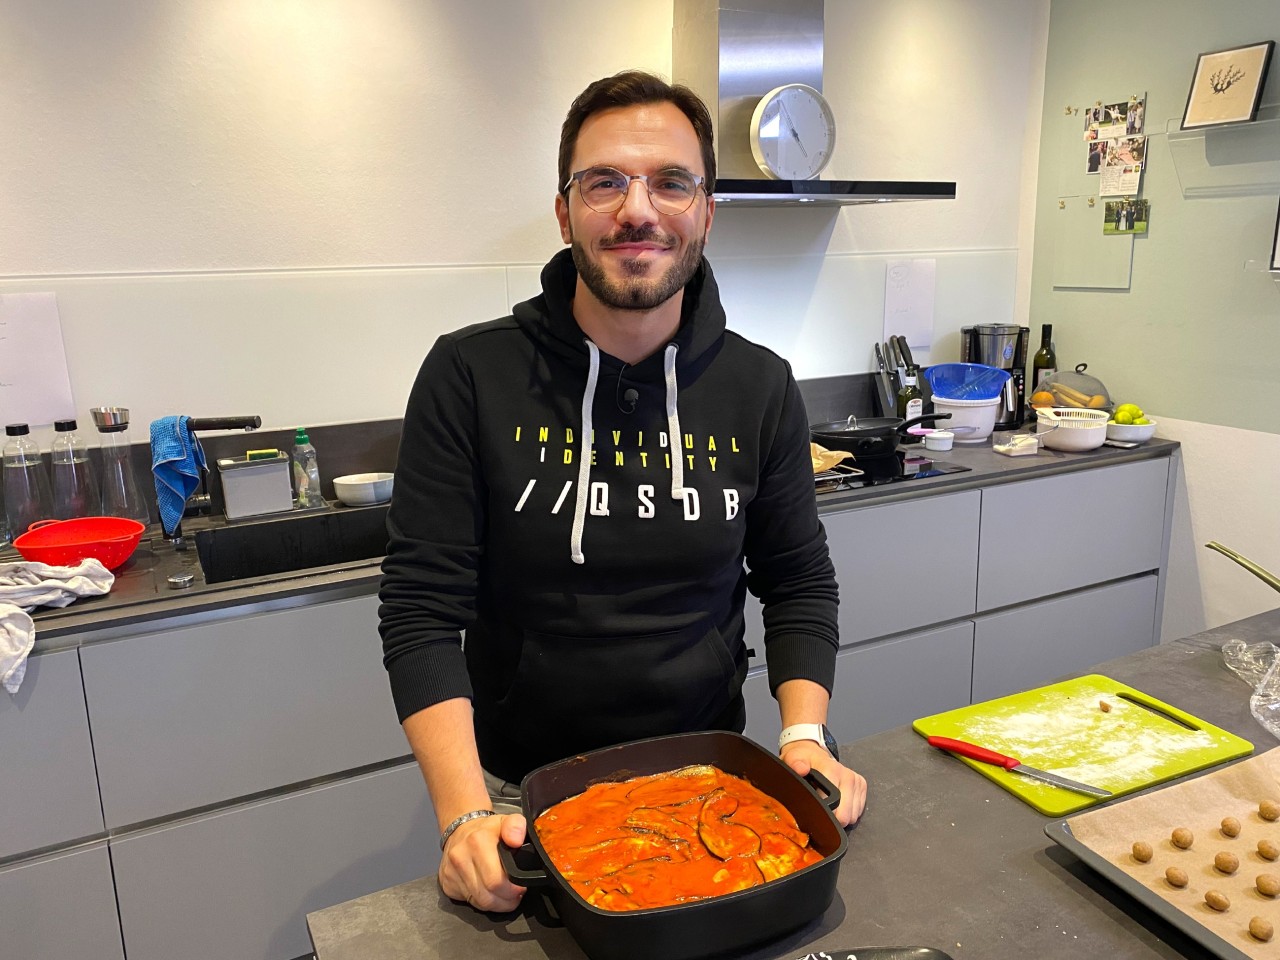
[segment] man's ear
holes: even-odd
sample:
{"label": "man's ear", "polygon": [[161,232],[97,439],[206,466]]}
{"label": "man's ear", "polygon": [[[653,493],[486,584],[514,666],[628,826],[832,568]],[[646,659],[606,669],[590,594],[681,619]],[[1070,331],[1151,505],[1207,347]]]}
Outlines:
{"label": "man's ear", "polygon": [[569,218],[568,202],[563,194],[557,194],[555,200],[555,214],[560,227],[562,241],[566,244],[573,243],[572,230]]}

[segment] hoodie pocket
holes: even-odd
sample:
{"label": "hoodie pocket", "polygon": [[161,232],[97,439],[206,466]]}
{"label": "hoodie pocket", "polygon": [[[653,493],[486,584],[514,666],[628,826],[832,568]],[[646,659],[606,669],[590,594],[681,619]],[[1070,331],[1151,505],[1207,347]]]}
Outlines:
{"label": "hoodie pocket", "polygon": [[520,662],[507,695],[496,705],[510,723],[535,726],[540,734],[563,735],[570,741],[582,741],[570,751],[631,739],[696,729],[715,718],[737,692],[737,668],[718,629],[703,623],[681,631],[619,638],[567,637],[530,631],[524,634]]}

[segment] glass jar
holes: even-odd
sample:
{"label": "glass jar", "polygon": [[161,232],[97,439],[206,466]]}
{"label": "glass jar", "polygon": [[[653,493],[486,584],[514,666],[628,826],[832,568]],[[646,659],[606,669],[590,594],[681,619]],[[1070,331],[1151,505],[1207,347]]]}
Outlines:
{"label": "glass jar", "polygon": [[51,519],[53,515],[52,500],[47,472],[38,448],[29,435],[29,425],[25,424],[6,424],[5,431],[7,438],[2,454],[2,470],[6,518],[10,536],[15,539],[27,531],[31,524],[41,520]]}

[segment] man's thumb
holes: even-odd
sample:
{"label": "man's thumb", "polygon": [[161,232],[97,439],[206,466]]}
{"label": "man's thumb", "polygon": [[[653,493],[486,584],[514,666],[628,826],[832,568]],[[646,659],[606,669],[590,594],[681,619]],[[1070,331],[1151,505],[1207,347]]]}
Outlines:
{"label": "man's thumb", "polygon": [[527,829],[525,817],[520,814],[512,814],[504,817],[501,829],[501,838],[506,845],[513,848],[518,848],[525,842]]}

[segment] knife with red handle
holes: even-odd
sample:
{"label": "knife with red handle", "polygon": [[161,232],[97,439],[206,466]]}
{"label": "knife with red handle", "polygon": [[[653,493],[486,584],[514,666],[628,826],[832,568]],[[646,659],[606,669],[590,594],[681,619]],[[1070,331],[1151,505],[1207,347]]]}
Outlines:
{"label": "knife with red handle", "polygon": [[926,739],[929,745],[967,758],[1002,767],[1008,771],[1021,774],[1061,788],[1100,797],[1111,797],[1112,793],[1104,789],[1079,782],[1023,764],[1020,760],[968,742],[940,736],[931,736]]}

